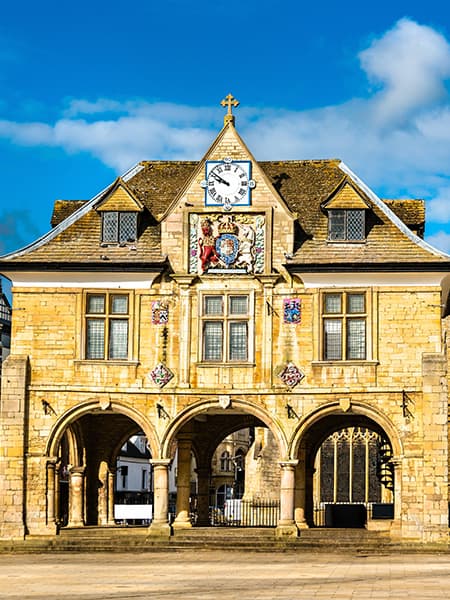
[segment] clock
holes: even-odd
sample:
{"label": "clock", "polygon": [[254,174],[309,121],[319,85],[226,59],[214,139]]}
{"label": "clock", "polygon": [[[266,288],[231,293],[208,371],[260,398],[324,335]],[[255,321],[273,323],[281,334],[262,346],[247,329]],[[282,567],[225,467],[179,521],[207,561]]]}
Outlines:
{"label": "clock", "polygon": [[230,158],[225,158],[221,161],[206,161],[206,179],[200,183],[205,190],[205,204],[208,206],[223,206],[226,210],[230,210],[232,206],[250,206],[250,190],[255,187],[255,183],[251,178],[251,161],[234,161]]}

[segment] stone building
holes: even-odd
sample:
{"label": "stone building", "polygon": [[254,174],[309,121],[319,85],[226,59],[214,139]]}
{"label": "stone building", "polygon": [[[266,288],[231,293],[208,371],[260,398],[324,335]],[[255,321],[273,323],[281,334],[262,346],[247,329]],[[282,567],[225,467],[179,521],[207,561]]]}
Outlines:
{"label": "stone building", "polygon": [[[266,432],[267,448],[278,463],[270,477],[281,507],[275,533],[293,537],[314,524],[314,500],[317,496],[317,456],[322,443],[345,430],[371,432],[389,465],[393,515],[383,523],[392,537],[437,543],[448,538],[448,413],[446,336],[450,277],[450,257],[423,242],[424,202],[417,200],[382,200],[340,160],[257,161],[237,132],[232,107],[236,102],[228,95],[224,125],[201,161],[143,161],[88,201],[57,201],[51,218],[52,230],[34,243],[0,258],[0,272],[12,281],[14,314],[11,353],[3,365],[1,406],[0,507],[0,537],[5,538],[58,534],[62,510],[68,511],[67,527],[113,523],[108,492],[114,485],[116,459],[125,441],[140,431],[148,440],[154,475],[154,517],[149,529],[150,535],[171,535],[168,521],[169,467],[177,451],[177,505],[173,529],[190,527],[189,509],[191,453],[196,457],[198,525],[208,524],[211,459],[220,441],[244,427]],[[66,456],[68,493],[63,499],[60,474]],[[361,465],[353,470],[354,489],[363,489],[357,478],[368,476]],[[254,481],[269,477],[254,469]]]}
{"label": "stone building", "polygon": [[10,350],[11,330],[11,306],[6,296],[3,292],[1,278],[0,279],[0,377],[1,375],[2,364],[8,355]]}

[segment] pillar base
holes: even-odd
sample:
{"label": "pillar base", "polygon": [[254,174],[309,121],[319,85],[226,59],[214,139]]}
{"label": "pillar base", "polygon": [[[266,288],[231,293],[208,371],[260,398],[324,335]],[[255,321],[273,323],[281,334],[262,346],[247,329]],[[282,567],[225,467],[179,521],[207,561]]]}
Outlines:
{"label": "pillar base", "polygon": [[163,538],[170,538],[172,534],[172,530],[171,526],[167,523],[152,523],[148,529],[149,536]]}
{"label": "pillar base", "polygon": [[282,539],[290,538],[299,537],[299,531],[297,525],[294,523],[291,524],[279,524],[276,528],[275,532],[277,537],[284,538]]}
{"label": "pillar base", "polygon": [[72,520],[74,521],[69,521],[66,527],[70,529],[71,528],[80,528],[85,527],[85,524],[83,520],[77,521],[79,520]]}
{"label": "pillar base", "polygon": [[179,520],[178,522],[175,518],[175,520],[172,524],[172,528],[177,530],[182,529],[188,529],[192,528],[192,524],[190,520]]}

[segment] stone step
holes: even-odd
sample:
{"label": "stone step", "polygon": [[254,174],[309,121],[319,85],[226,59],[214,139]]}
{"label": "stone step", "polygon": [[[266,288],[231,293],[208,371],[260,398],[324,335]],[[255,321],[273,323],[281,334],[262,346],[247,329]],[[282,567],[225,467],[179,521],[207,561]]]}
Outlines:
{"label": "stone step", "polygon": [[[299,537],[284,539],[276,537],[273,529],[194,528],[187,530],[176,530],[173,536],[167,539],[157,538],[150,536],[147,528],[96,528],[62,529],[60,535],[51,537],[29,536],[24,540],[5,542],[0,542],[0,553],[23,552],[32,553],[55,552],[174,552],[190,550],[263,552],[346,552],[376,554],[395,551],[412,552],[433,550],[431,546],[425,546],[418,544],[393,544],[389,538],[378,533],[364,530],[312,529],[301,530]],[[440,546],[438,550],[448,550]]]}

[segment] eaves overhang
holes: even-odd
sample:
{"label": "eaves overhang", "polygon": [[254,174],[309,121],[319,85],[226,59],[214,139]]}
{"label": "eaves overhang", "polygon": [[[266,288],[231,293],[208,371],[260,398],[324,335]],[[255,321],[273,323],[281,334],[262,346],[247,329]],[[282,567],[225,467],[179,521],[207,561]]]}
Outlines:
{"label": "eaves overhang", "polygon": [[0,273],[31,272],[40,272],[44,271],[53,272],[158,272],[167,267],[169,264],[167,257],[157,261],[131,262],[112,262],[107,260],[98,262],[50,262],[44,261],[22,262],[0,262]]}
{"label": "eaves overhang", "polygon": [[450,261],[442,261],[434,262],[404,262],[400,263],[396,262],[370,263],[353,262],[345,263],[310,263],[306,264],[290,263],[286,263],[282,266],[289,272],[298,274],[305,273],[335,273],[340,272],[342,273],[371,272],[440,272],[445,273],[450,272]]}

